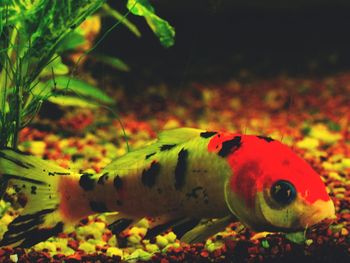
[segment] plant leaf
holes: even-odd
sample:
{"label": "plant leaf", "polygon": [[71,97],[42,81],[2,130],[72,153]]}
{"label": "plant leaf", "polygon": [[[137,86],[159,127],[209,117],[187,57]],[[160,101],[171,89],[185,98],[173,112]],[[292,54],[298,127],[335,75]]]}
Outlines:
{"label": "plant leaf", "polygon": [[55,76],[61,75],[65,75],[69,73],[69,69],[66,65],[62,63],[62,61],[61,57],[56,54],[55,56],[54,54],[55,59],[47,66],[43,68],[42,72],[40,73],[40,77],[47,77],[51,76],[52,78],[52,72],[53,72]]}
{"label": "plant leaf", "polygon": [[114,102],[106,93],[99,89],[83,81],[73,78],[71,78],[67,76],[60,76],[56,78],[54,79],[56,80],[50,80],[50,85],[55,87],[58,91],[74,93],[79,97],[80,96],[95,100],[95,101],[104,103],[109,104],[113,104]]}
{"label": "plant leaf", "polygon": [[81,35],[77,29],[74,31],[70,32],[59,42],[57,52],[63,52],[68,50],[72,50],[86,43],[86,40],[82,34]]}
{"label": "plant leaf", "polygon": [[53,103],[65,107],[71,106],[72,107],[94,108],[97,108],[99,105],[95,103],[82,98],[65,95],[54,95],[56,96],[51,96],[48,100]]}
{"label": "plant leaf", "polygon": [[130,69],[128,65],[120,59],[116,57],[106,56],[107,55],[98,54],[94,53],[94,54],[90,56],[97,61],[104,63],[118,70],[126,72],[130,71]]}
{"label": "plant leaf", "polygon": [[148,0],[128,0],[127,7],[133,15],[143,16],[151,29],[159,39],[161,43],[164,47],[169,47],[174,45],[175,29],[165,20],[164,20],[155,14],[155,10],[149,2]]}
{"label": "plant leaf", "polygon": [[129,21],[125,15],[123,15],[116,10],[112,8],[111,8],[107,3],[102,6],[103,11],[108,15],[119,21],[131,31],[132,33],[138,37],[142,36],[141,35],[141,34],[137,27],[130,21]]}

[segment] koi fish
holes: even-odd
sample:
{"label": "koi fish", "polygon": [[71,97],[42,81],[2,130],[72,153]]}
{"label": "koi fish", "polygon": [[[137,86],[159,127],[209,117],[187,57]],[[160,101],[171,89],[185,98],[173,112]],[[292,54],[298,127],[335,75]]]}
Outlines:
{"label": "koi fish", "polygon": [[190,128],[181,128],[162,132],[154,143],[141,149],[130,152],[114,161],[98,174],[78,173],[65,169],[45,160],[8,149],[0,150],[0,191],[3,193],[8,185],[12,186],[21,198],[24,208],[20,215],[11,222],[0,243],[1,246],[14,246],[29,247],[61,232],[65,224],[73,224],[90,215],[100,213],[109,212],[111,216],[110,228],[117,234],[133,224],[136,220],[146,217],[161,218],[160,224],[148,230],[145,238],[150,238],[170,228],[186,242],[198,242],[222,230],[231,222],[236,220],[256,231],[294,231],[311,226],[327,218],[333,218],[335,214],[334,206],[319,175],[301,158],[285,145],[268,137],[221,132],[213,132]]}

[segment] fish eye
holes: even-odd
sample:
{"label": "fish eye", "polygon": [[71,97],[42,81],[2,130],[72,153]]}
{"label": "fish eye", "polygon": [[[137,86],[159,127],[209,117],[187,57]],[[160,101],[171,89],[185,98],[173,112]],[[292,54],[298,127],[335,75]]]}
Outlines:
{"label": "fish eye", "polygon": [[270,190],[270,194],[273,199],[279,204],[283,206],[289,205],[291,203],[295,200],[296,196],[296,190],[294,186],[289,182],[288,181],[280,180],[273,184],[273,185]]}

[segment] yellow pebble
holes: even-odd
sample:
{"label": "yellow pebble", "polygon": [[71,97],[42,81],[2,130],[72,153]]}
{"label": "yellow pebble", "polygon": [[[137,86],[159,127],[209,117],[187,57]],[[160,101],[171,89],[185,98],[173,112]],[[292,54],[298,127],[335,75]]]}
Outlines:
{"label": "yellow pebble", "polygon": [[109,247],[106,252],[107,256],[111,257],[114,256],[118,256],[122,258],[123,256],[123,251],[120,249],[116,247]]}
{"label": "yellow pebble", "polygon": [[113,235],[108,241],[108,245],[113,247],[117,246],[118,242],[117,244],[117,239],[115,235]]}
{"label": "yellow pebble", "polygon": [[93,224],[93,228],[94,227],[99,230],[102,231],[104,230],[106,225],[104,224],[106,223],[100,222],[96,222]]}
{"label": "yellow pebble", "polygon": [[341,163],[344,169],[350,168],[350,158],[346,158],[342,159]]}
{"label": "yellow pebble", "polygon": [[330,171],[329,176],[333,179],[341,181],[344,181],[344,177],[343,179],[337,172],[331,172]]}
{"label": "yellow pebble", "polygon": [[304,139],[300,141],[296,144],[298,148],[312,150],[316,149],[319,145],[320,144],[318,139],[307,137],[304,138]]}
{"label": "yellow pebble", "polygon": [[142,249],[136,249],[135,251],[131,253],[128,257],[125,257],[125,261],[130,262],[139,262],[140,260],[145,261],[147,261],[151,259],[153,255],[152,254],[147,252]]}
{"label": "yellow pebble", "polygon": [[138,223],[134,225],[141,228],[149,228],[149,223],[148,219],[144,218],[142,219],[138,222],[136,222]]}
{"label": "yellow pebble", "polygon": [[318,139],[328,144],[332,144],[336,142],[340,139],[341,139],[341,135],[338,133],[328,131],[330,130],[323,124],[318,124],[313,126],[310,132],[310,136],[316,139]]}
{"label": "yellow pebble", "polygon": [[165,235],[165,237],[168,241],[170,243],[174,243],[176,239],[176,234],[172,232],[169,232],[169,233]]}
{"label": "yellow pebble", "polygon": [[159,251],[159,247],[155,244],[147,244],[145,247],[148,252],[153,253],[157,252]]}
{"label": "yellow pebble", "polygon": [[323,162],[322,165],[325,170],[333,170],[333,164],[329,162]]}
{"label": "yellow pebble", "polygon": [[10,256],[10,260],[13,262],[18,262],[18,255],[17,254],[13,254],[11,255]]}
{"label": "yellow pebble", "polygon": [[10,215],[6,213],[1,219],[0,221],[2,223],[0,224],[7,225],[11,222],[13,221],[13,216]]}
{"label": "yellow pebble", "polygon": [[134,234],[135,235],[131,235],[127,238],[129,243],[134,244],[138,244],[140,243],[142,239],[140,235]]}
{"label": "yellow pebble", "polygon": [[131,236],[132,235],[136,235],[145,236],[147,231],[147,228],[136,227],[132,227],[129,232]]}
{"label": "yellow pebble", "polygon": [[350,233],[349,232],[346,228],[342,228],[341,231],[341,235],[346,236]]}
{"label": "yellow pebble", "polygon": [[163,248],[168,245],[168,240],[164,237],[160,235],[159,234],[156,238],[156,244],[161,248]]}
{"label": "yellow pebble", "polygon": [[308,247],[309,246],[313,243],[313,240],[311,239],[307,239],[306,241],[305,239],[305,243]]}
{"label": "yellow pebble", "polygon": [[96,250],[95,245],[92,244],[88,242],[84,242],[79,245],[79,249],[82,250],[87,253],[94,253]]}
{"label": "yellow pebble", "polygon": [[42,250],[46,249],[50,252],[56,252],[56,244],[48,241],[44,241],[46,242],[41,242],[36,245],[35,244],[35,249],[38,250]]}
{"label": "yellow pebble", "polygon": [[207,246],[206,245],[206,249],[210,252],[212,252],[218,249],[223,247],[224,243],[223,245],[223,242],[219,241],[212,243]]}
{"label": "yellow pebble", "polygon": [[42,141],[32,141],[31,143],[30,152],[34,155],[38,156],[42,156],[44,154],[46,147],[46,143]]}

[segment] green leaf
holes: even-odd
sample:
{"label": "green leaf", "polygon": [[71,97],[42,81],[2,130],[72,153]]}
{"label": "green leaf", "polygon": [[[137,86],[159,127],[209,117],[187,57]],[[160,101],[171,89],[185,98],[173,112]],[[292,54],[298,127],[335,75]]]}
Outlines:
{"label": "green leaf", "polygon": [[82,34],[76,29],[76,30],[69,33],[59,42],[57,52],[61,52],[65,51],[72,50],[86,43],[86,40]]}
{"label": "green leaf", "polygon": [[51,76],[51,78],[53,73],[56,76],[61,75],[65,75],[69,73],[69,69],[66,65],[62,63],[62,60],[60,56],[56,55],[53,56],[55,57],[51,63],[44,68],[40,74],[40,77],[47,77]]}
{"label": "green leaf", "polygon": [[155,14],[155,10],[149,2],[148,0],[128,0],[127,7],[133,15],[143,16],[151,29],[159,39],[161,43],[164,47],[169,47],[174,45],[175,29],[165,20],[164,20]]}
{"label": "green leaf", "polygon": [[51,96],[48,100],[53,103],[65,107],[71,106],[72,107],[92,108],[97,108],[99,105],[93,102],[89,101],[86,100],[82,98],[65,95],[54,95],[56,96]]}
{"label": "green leaf", "polygon": [[91,55],[94,60],[95,58],[95,60],[106,64],[118,70],[126,72],[130,71],[130,69],[128,65],[120,59],[116,57],[113,57],[100,54],[95,54]]}
{"label": "green leaf", "polygon": [[127,19],[126,15],[123,15],[116,10],[112,8],[111,8],[107,3],[102,6],[103,11],[108,15],[114,18],[119,21],[125,26],[135,35],[138,37],[142,36],[141,35],[140,31],[138,29],[132,22]]}
{"label": "green leaf", "polygon": [[114,102],[106,93],[99,89],[83,81],[73,78],[71,78],[67,76],[60,76],[56,78],[54,79],[56,80],[50,80],[50,86],[55,87],[58,91],[75,93],[78,97],[83,97],[95,100],[104,103],[109,104],[113,104]]}
{"label": "green leaf", "polygon": [[303,232],[296,232],[292,233],[289,233],[285,235],[286,238],[294,243],[300,244],[304,244],[306,240],[305,233]]}

